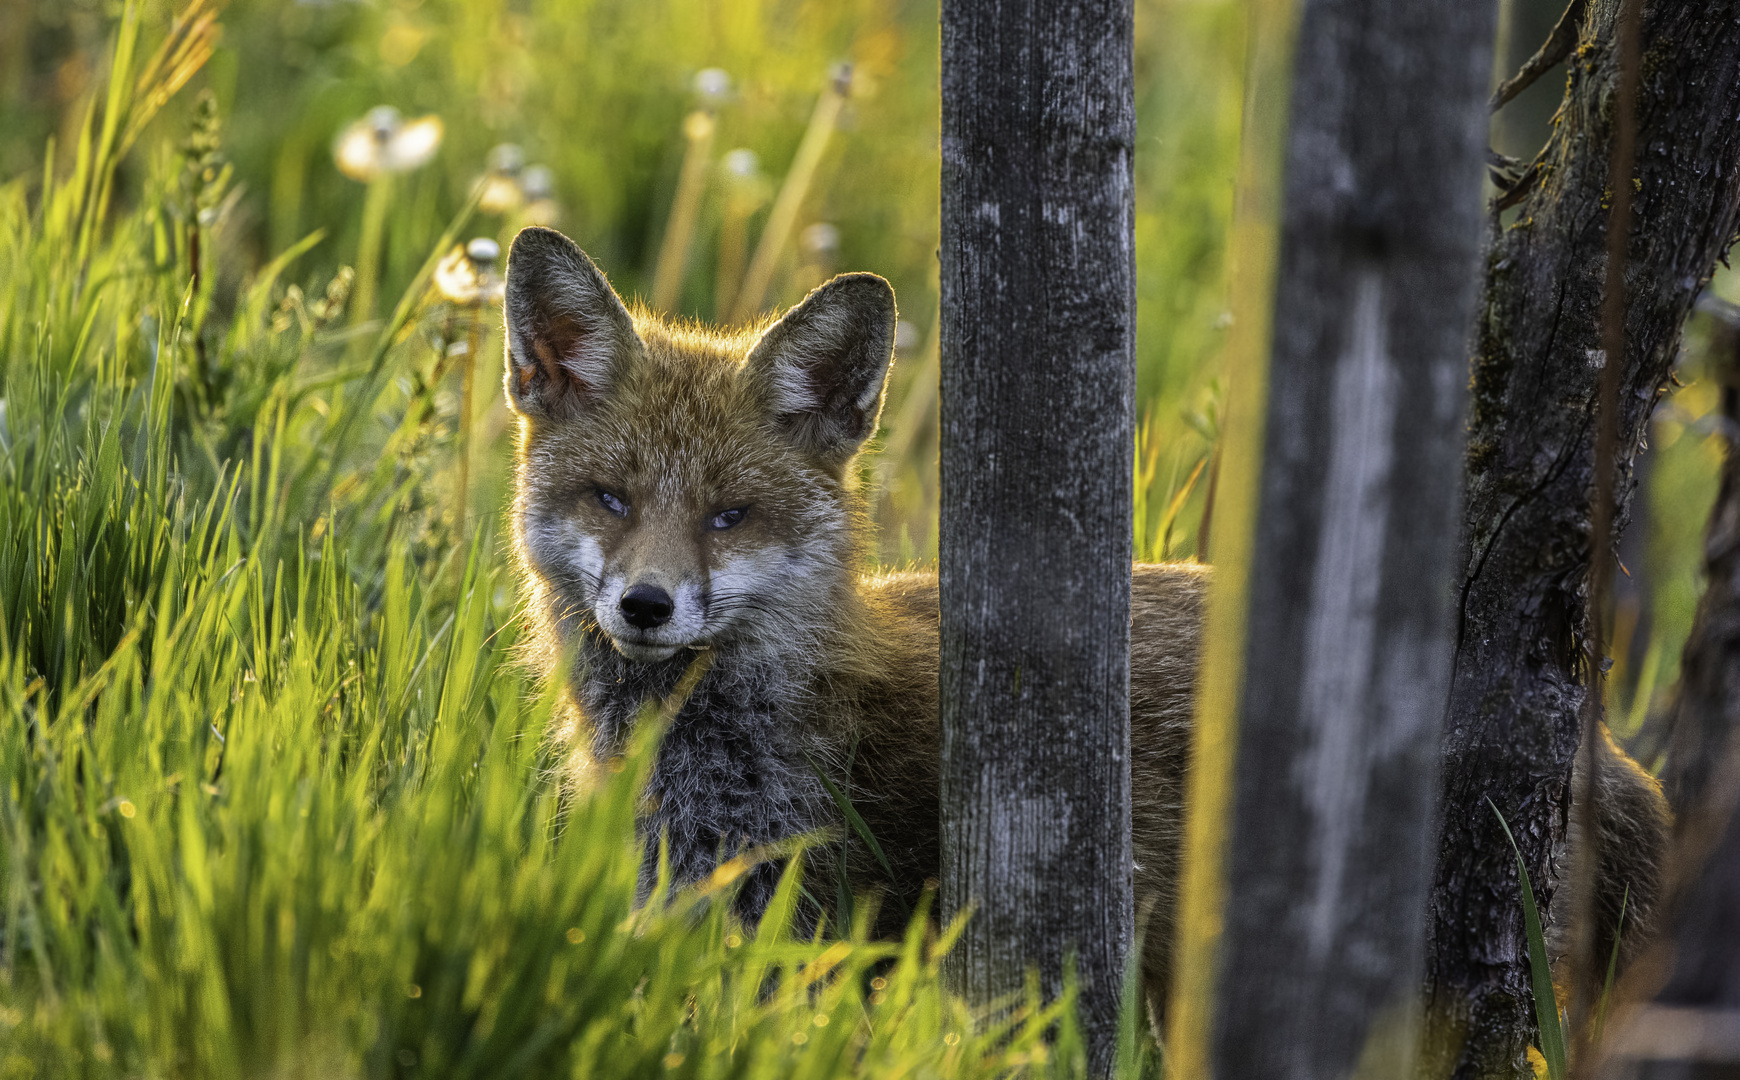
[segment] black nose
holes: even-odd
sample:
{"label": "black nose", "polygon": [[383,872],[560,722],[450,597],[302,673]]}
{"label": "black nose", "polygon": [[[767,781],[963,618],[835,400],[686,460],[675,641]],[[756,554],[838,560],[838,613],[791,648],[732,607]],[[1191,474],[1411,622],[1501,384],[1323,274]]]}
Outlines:
{"label": "black nose", "polygon": [[619,607],[627,621],[637,629],[646,630],[660,626],[669,621],[673,610],[672,598],[660,587],[643,583],[635,585],[626,590],[619,602]]}

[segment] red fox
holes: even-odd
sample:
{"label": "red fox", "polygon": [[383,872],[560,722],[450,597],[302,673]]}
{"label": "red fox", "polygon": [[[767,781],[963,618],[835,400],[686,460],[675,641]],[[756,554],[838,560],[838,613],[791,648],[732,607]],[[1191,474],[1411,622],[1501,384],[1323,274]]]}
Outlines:
{"label": "red fox", "polygon": [[[506,390],[520,418],[513,533],[545,662],[573,655],[568,687],[570,778],[582,784],[595,762],[618,756],[645,705],[671,696],[701,653],[709,658],[668,727],[651,773],[640,827],[643,839],[665,838],[675,880],[698,881],[725,855],[780,842],[838,822],[824,774],[850,795],[893,870],[854,845],[846,867],[858,886],[912,903],[939,870],[938,595],[934,572],[864,576],[866,519],[851,463],[876,428],[894,345],[895,295],[886,280],[864,272],[834,277],[777,320],[735,330],[679,325],[625,306],[590,259],[559,232],[528,227],[513,242],[506,279]],[[1208,570],[1192,563],[1133,567],[1131,686],[1134,866],[1137,909],[1151,912],[1142,960],[1145,989],[1158,1014],[1167,986],[1195,676]],[[1614,749],[1601,774],[1615,793],[1602,806],[1624,816],[1605,846],[1621,870],[1604,876],[1604,892],[1631,888],[1627,938],[1652,896],[1665,806],[1650,779]],[[767,904],[778,870],[767,864],[750,873],[737,904],[750,920]]]}

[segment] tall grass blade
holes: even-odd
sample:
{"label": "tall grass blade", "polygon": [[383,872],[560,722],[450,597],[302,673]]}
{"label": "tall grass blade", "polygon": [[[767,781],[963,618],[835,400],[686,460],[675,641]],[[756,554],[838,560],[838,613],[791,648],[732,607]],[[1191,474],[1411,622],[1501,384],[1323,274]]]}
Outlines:
{"label": "tall grass blade", "polygon": [[[866,845],[892,883],[896,879],[894,871],[879,842],[848,796],[816,763],[806,755],[806,761],[854,832]],[[896,893],[895,897],[905,916],[910,917],[911,911],[904,899]]]}
{"label": "tall grass blade", "polygon": [[1629,885],[1622,894],[1622,903],[1615,929],[1614,939],[1603,983],[1601,995],[1597,1007],[1592,1041],[1596,1043],[1600,1041],[1611,1002],[1613,989],[1615,982],[1629,898]]}
{"label": "tall grass blade", "polygon": [[1515,853],[1520,880],[1534,1001],[1542,1053],[1547,1063],[1550,1080],[1564,1080],[1568,1077],[1567,1040],[1550,970],[1542,926],[1535,898],[1525,864],[1508,824],[1494,803],[1487,799]]}

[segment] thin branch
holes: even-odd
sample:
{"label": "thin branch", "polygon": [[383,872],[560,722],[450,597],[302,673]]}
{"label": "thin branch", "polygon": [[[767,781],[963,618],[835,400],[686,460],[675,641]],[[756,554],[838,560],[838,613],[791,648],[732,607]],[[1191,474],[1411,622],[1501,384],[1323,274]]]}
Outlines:
{"label": "thin branch", "polygon": [[1543,164],[1538,158],[1519,176],[1507,184],[1499,183],[1500,177],[1497,173],[1491,173],[1495,186],[1502,190],[1495,200],[1495,210],[1503,211],[1521,202],[1533,190],[1543,174]]}
{"label": "thin branch", "polygon": [[1591,656],[1582,718],[1581,791],[1577,793],[1577,829],[1583,844],[1572,869],[1573,970],[1570,1014],[1577,1034],[1571,1075],[1580,1078],[1592,1075],[1595,1012],[1600,992],[1595,918],[1597,874],[1601,860],[1598,798],[1602,712],[1606,650],[1604,611],[1614,564],[1615,472],[1618,465],[1619,400],[1627,347],[1625,275],[1633,217],[1633,183],[1641,58],[1641,0],[1620,0],[1614,35],[1618,83],[1614,103],[1609,182],[1612,192],[1607,229],[1607,252],[1601,324],[1605,362],[1600,378],[1593,453],[1594,481],[1586,621]]}
{"label": "thin branch", "polygon": [[1574,48],[1578,37],[1577,27],[1587,6],[1587,0],[1571,0],[1551,32],[1547,40],[1513,77],[1501,84],[1494,93],[1489,104],[1490,110],[1495,112],[1513,99],[1542,75],[1564,61]]}
{"label": "thin branch", "polygon": [[1489,166],[1511,176],[1514,182],[1514,176],[1523,166],[1522,159],[1503,154],[1488,146],[1486,153],[1486,161]]}

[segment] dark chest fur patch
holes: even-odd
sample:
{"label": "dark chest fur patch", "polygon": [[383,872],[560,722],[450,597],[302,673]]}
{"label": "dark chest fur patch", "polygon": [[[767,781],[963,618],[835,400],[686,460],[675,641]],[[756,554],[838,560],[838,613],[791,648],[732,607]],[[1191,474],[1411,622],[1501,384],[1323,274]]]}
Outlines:
{"label": "dark chest fur patch", "polygon": [[[727,654],[716,656],[667,728],[646,786],[638,830],[649,852],[642,870],[642,891],[649,891],[656,877],[659,840],[665,839],[674,882],[685,885],[705,878],[723,858],[809,833],[833,820],[831,802],[805,755],[802,718],[793,713],[791,702],[802,696],[780,664]],[[629,664],[606,641],[588,636],[583,650],[582,705],[593,726],[593,753],[603,760],[623,753],[634,725],[676,689],[694,656],[686,651],[662,663]],[[747,918],[756,918],[770,897],[781,868],[766,863],[753,871],[739,896],[738,909]]]}

